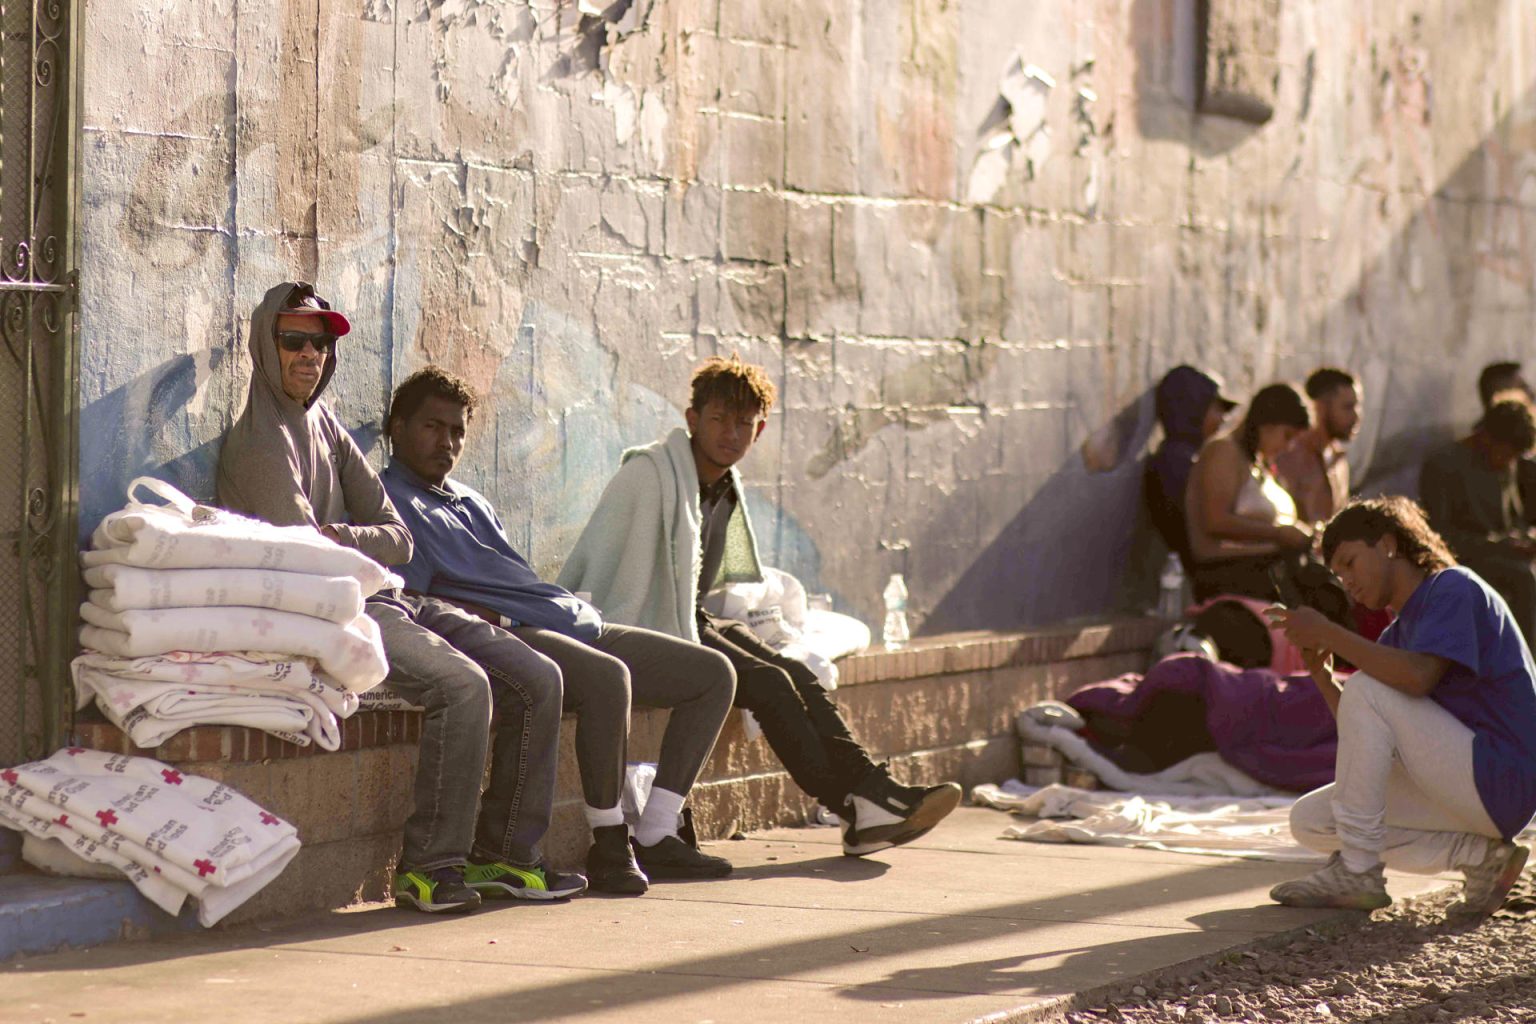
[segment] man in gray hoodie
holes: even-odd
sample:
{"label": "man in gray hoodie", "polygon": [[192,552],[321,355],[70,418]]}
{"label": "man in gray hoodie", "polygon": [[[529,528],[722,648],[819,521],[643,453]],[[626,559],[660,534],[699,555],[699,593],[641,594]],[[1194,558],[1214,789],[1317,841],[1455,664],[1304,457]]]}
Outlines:
{"label": "man in gray hoodie", "polygon": [[[396,904],[430,912],[471,911],[485,897],[549,900],[578,894],[587,888],[583,876],[553,871],[538,852],[552,803],[561,705],[561,676],[555,664],[503,630],[439,600],[386,590],[368,601],[366,613],[378,623],[391,670],[385,686],[426,710],[412,813],[408,818],[394,886]],[[350,323],[303,282],[283,282],[268,291],[252,317],[249,341],[253,370],[246,408],[224,439],[218,466],[218,501],[232,510],[280,525],[310,525],[338,544],[353,547],[386,566],[407,564],[413,553],[412,538],[372,468],[333,412],[320,400],[336,368],[336,341],[350,331]],[[489,788],[480,798],[493,708],[498,717]]]}

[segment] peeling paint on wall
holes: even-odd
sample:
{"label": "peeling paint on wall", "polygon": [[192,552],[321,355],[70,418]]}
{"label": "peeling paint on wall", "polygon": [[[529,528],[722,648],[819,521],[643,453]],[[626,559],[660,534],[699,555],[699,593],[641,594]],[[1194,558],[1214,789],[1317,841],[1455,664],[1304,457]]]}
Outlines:
{"label": "peeling paint on wall", "polygon": [[378,420],[393,384],[430,359],[468,377],[485,396],[463,473],[494,500],[540,570],[556,569],[624,449],[680,424],[689,371],[703,356],[736,351],[769,367],[783,398],[746,469],[769,558],[873,620],[887,573],[908,571],[915,615],[938,627],[1005,625],[1103,610],[1116,599],[1131,546],[1139,453],[1154,440],[1144,395],[1171,364],[1208,364],[1240,391],[1332,361],[1367,375],[1367,418],[1351,462],[1375,479],[1403,480],[1421,447],[1471,419],[1476,395],[1444,368],[1526,353],[1532,332],[1536,218],[1536,23],[1514,3],[1280,4],[1273,25],[1234,27],[1229,54],[1262,56],[1274,114],[1261,126],[1195,112],[1194,0],[1005,4],[984,0],[791,0],[368,0],[351,8],[302,0],[272,6],[128,0],[87,10],[82,148],[82,483],[87,531],[138,472],[157,472],[206,497],[220,436],[245,401],[245,316],[272,280],[310,275],[354,317],[332,394],[339,414],[377,460]]}

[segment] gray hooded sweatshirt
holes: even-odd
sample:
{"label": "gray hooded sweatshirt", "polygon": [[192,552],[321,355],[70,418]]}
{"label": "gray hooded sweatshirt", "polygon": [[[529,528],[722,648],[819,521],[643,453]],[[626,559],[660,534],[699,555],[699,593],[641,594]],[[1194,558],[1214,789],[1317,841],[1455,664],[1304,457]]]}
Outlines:
{"label": "gray hooded sweatshirt", "polygon": [[411,559],[413,548],[410,533],[388,497],[379,478],[335,415],[320,399],[333,375],[340,345],[325,362],[317,388],[307,403],[296,402],[283,391],[275,330],[277,314],[299,295],[314,293],[307,285],[287,281],[269,290],[252,316],[249,343],[253,369],[245,411],[224,437],[217,472],[218,502],[228,509],[279,525],[332,526],[343,544],[359,550],[384,566],[405,564]]}

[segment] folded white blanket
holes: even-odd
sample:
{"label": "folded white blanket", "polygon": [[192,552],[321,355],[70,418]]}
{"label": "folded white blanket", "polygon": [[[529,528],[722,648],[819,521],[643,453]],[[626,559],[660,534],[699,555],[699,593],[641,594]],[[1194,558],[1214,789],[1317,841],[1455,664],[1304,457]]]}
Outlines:
{"label": "folded white blanket", "polygon": [[114,563],[90,567],[83,572],[90,602],[110,611],[188,607],[248,606],[293,612],[345,624],[362,614],[365,599],[359,582],[351,576],[327,576],[262,569],[150,569]]}
{"label": "folded white blanket", "polygon": [[81,607],[81,645],[120,658],[136,658],[175,652],[277,651],[316,659],[326,674],[343,688],[357,693],[374,687],[386,677],[388,668],[377,623],[364,614],[344,625],[283,611],[243,607],[218,607],[112,612],[86,601]]}
{"label": "folded white blanket", "polygon": [[107,516],[92,534],[91,550],[83,552],[80,559],[86,568],[116,563],[149,568],[248,568],[271,569],[332,577],[349,575],[358,581],[366,598],[386,587],[402,587],[402,580],[359,551],[334,543],[309,526],[279,527],[222,510],[198,506],[192,521],[173,510],[141,505],[133,505]]}
{"label": "folded white blanket", "polygon": [[304,661],[260,652],[201,654],[182,652],[139,659],[120,659],[89,651],[75,658],[71,667],[79,708],[92,701],[141,748],[154,748],[183,729],[200,724],[242,726],[260,729],[304,747],[312,741],[327,751],[339,749],[340,722],[358,709],[358,696],[338,687]]}
{"label": "folded white blanket", "polygon": [[57,839],[82,859],[119,868],[144,895],[167,912],[176,915],[189,894],[199,903],[198,918],[205,927],[213,925],[277,877],[301,846],[295,828],[226,786],[147,759],[69,747],[42,761],[0,770],[0,824],[45,839]]}

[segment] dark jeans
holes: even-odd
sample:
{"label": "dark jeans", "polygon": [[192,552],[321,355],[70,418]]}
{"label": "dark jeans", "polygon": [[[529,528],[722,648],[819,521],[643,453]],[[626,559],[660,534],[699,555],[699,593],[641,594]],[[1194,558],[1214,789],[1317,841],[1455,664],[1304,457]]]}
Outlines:
{"label": "dark jeans", "polygon": [[712,617],[702,612],[697,617],[701,644],[726,656],[737,673],[735,705],[753,713],[771,747],[794,781],[806,792],[833,811],[839,810],[850,792],[874,766],[866,751],[854,738],[833,701],[807,665],[773,651],[742,623]]}
{"label": "dark jeans", "polygon": [[[548,828],[553,800],[562,696],[560,669],[517,638],[475,616],[433,598],[406,596],[388,600],[370,599],[366,612],[378,623],[391,670],[385,686],[425,709],[413,810],[406,822],[400,870],[424,870],[464,863],[472,850],[476,860],[501,860],[525,867],[539,863],[538,843]],[[480,788],[485,772],[489,725],[493,709],[498,719],[488,787],[481,800]]]}
{"label": "dark jeans", "polygon": [[670,709],[657,764],[656,786],[686,797],[713,747],[724,720],[730,710],[736,679],[726,658],[695,643],[645,629],[607,623],[598,638],[589,643],[549,630],[533,627],[514,627],[513,634],[557,664],[562,674],[565,710],[577,714],[575,745],[584,798],[588,806],[601,809],[618,807],[624,778],[631,703]]}

